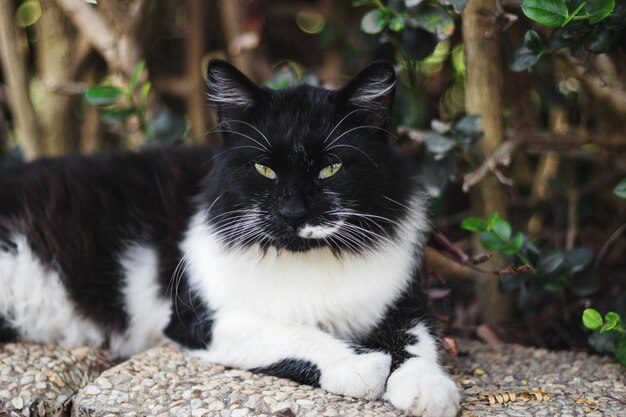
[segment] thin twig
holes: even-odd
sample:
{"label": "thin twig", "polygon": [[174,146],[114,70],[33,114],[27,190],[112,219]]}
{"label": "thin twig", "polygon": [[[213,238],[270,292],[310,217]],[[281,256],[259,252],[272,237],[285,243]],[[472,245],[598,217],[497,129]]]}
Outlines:
{"label": "thin twig", "polygon": [[602,247],[598,254],[594,263],[594,269],[597,269],[601,261],[604,257],[610,247],[617,239],[626,229],[626,223],[624,223],[614,232],[612,234]]}
{"label": "thin twig", "polygon": [[[512,154],[520,144],[519,140],[511,139],[504,142],[497,148],[493,152],[482,164],[478,169],[465,175],[463,182],[463,191],[468,192],[470,188],[478,183],[490,172],[495,171],[498,165],[508,165]],[[506,182],[499,178],[502,183],[508,183]]]}

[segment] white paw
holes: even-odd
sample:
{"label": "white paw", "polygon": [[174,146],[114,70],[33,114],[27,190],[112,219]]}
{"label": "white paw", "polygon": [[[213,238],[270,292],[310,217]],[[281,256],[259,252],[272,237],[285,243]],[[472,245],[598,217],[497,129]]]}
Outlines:
{"label": "white paw", "polygon": [[448,375],[437,364],[421,358],[412,358],[400,366],[389,378],[384,398],[397,408],[405,410],[408,414],[423,417],[452,417],[456,416],[460,400],[460,395],[457,387]]}
{"label": "white paw", "polygon": [[390,371],[391,359],[390,355],[380,352],[374,352],[363,354],[354,354],[336,361],[324,367],[321,374],[320,384],[322,388],[332,393],[371,400],[380,398],[384,392],[386,381]]}

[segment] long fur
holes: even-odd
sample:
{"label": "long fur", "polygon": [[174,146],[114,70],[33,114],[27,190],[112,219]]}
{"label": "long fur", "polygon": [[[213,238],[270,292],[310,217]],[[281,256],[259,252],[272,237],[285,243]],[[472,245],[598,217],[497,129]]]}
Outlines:
{"label": "long fur", "polygon": [[[0,170],[0,336],[69,344],[107,345],[117,356],[128,356],[167,338],[206,360],[290,378],[341,394],[373,399],[383,396],[398,407],[423,416],[453,416],[457,409],[459,392],[437,363],[434,329],[419,282],[420,256],[428,230],[427,203],[413,173],[389,145],[390,112],[395,82],[394,68],[384,62],[371,65],[338,92],[303,85],[275,92],[255,85],[236,69],[221,61],[212,61],[208,70],[210,97],[217,110],[223,143],[214,154],[203,148],[170,148],[135,154],[112,154],[89,157],[69,156]],[[330,178],[319,174],[330,165],[340,168]],[[261,176],[258,163],[272,171],[273,175]]]}

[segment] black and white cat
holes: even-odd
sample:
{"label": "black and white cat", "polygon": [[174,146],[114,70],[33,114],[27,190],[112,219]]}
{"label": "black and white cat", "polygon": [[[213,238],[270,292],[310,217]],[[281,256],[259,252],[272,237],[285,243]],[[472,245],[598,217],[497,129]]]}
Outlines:
{"label": "black and white cat", "polygon": [[438,364],[436,339],[419,282],[420,255],[427,232],[426,200],[413,175],[388,143],[390,110],[396,79],[392,65],[375,62],[338,92],[303,85],[279,91],[258,87],[228,63],[213,60],[208,67],[210,98],[217,110],[223,143],[214,156],[205,148],[154,149],[143,153],[50,159],[0,170],[0,336],[67,345],[105,345],[117,356],[130,355],[168,339],[208,361],[294,379],[339,394],[372,399],[383,398],[412,414],[433,417],[455,416],[459,402],[458,388]]}

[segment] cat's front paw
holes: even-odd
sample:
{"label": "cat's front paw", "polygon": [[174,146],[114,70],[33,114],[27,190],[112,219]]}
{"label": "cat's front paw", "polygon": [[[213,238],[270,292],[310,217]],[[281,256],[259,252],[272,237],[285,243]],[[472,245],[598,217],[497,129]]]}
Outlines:
{"label": "cat's front paw", "polygon": [[390,355],[380,352],[373,352],[364,354],[354,354],[336,361],[322,370],[320,384],[322,388],[332,393],[371,400],[380,398],[385,390],[386,381],[390,371],[391,361]]}
{"label": "cat's front paw", "polygon": [[452,417],[456,416],[460,400],[460,395],[457,387],[448,375],[435,363],[429,362],[422,358],[412,358],[400,366],[389,378],[384,398],[397,408],[404,410],[411,415],[423,417]]}

